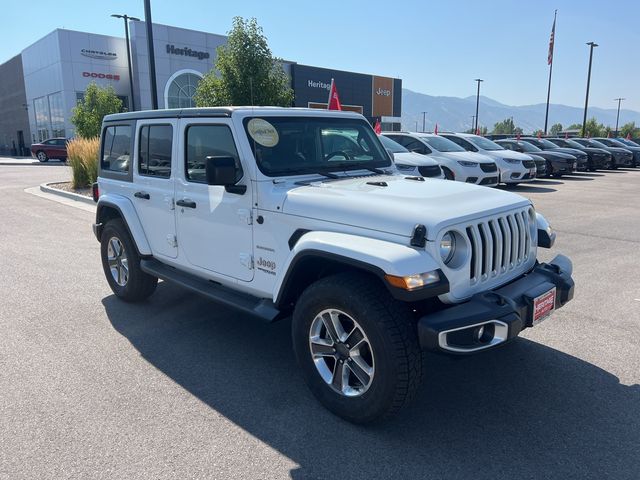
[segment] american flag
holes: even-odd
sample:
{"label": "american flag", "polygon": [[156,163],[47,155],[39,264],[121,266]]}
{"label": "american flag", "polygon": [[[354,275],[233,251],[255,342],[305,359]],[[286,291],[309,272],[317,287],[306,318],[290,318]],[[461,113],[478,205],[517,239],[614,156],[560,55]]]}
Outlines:
{"label": "american flag", "polygon": [[555,36],[555,29],[556,21],[554,17],[554,20],[550,37],[549,45],[548,58],[548,65],[551,65],[553,61],[554,44]]}

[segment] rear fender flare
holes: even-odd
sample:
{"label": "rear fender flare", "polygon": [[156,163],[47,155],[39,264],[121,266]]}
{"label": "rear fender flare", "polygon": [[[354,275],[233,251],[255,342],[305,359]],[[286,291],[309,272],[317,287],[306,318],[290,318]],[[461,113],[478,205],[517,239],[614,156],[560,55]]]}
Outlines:
{"label": "rear fender flare", "polygon": [[104,212],[109,208],[117,210],[124,222],[137,248],[140,255],[145,256],[153,254],[151,249],[140,220],[133,204],[128,198],[122,195],[114,194],[105,194],[100,196],[97,206],[96,215],[96,224],[103,224],[105,216]]}

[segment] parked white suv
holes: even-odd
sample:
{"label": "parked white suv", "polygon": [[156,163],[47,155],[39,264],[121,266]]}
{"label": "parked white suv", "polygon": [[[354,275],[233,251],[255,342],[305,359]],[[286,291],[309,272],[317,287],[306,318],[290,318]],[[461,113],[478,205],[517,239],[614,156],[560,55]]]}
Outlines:
{"label": "parked white suv", "polygon": [[385,148],[393,155],[393,159],[397,169],[401,173],[411,175],[418,175],[426,177],[445,179],[444,174],[438,162],[429,156],[419,154],[410,151],[398,143],[383,135],[378,137]]}
{"label": "parked white suv", "polygon": [[398,174],[389,156],[365,118],[356,113],[303,109],[232,107],[131,112],[106,116],[102,125],[98,186],[99,194],[94,232],[99,242],[104,274],[115,295],[126,301],[139,301],[152,295],[159,278],[176,283],[244,313],[269,321],[292,316],[292,341],[301,374],[319,401],[334,413],[352,422],[368,422],[397,410],[418,390],[423,370],[421,349],[463,355],[493,348],[513,339],[525,328],[534,326],[573,298],[572,262],[561,254],[549,263],[537,262],[537,246],[551,247],[556,235],[528,199],[509,192]]}
{"label": "parked white suv", "polygon": [[472,152],[477,152],[492,158],[496,163],[498,167],[500,182],[507,184],[514,185],[524,182],[530,182],[536,178],[536,165],[534,160],[528,155],[505,149],[500,145],[490,140],[478,135],[463,133],[443,133],[442,136],[457,144],[466,150]]}
{"label": "parked white suv", "polygon": [[447,179],[468,183],[489,186],[495,186],[499,183],[498,178],[497,166],[491,158],[477,153],[469,152],[444,137],[435,134],[402,132],[383,132],[383,134],[413,152],[425,155],[430,155],[439,162]]}

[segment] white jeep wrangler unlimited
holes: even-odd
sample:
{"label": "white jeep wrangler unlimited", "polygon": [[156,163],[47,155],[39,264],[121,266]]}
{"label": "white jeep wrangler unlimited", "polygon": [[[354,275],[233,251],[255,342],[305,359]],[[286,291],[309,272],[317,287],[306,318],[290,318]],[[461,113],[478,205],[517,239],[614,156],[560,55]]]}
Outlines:
{"label": "white jeep wrangler unlimited", "polygon": [[94,232],[100,244],[104,272],[114,294],[126,301],[140,301],[152,295],[159,279],[172,281],[240,311],[271,321],[292,315],[293,347],[304,379],[319,401],[336,414],[352,422],[367,422],[398,410],[417,391],[422,375],[422,350],[461,355],[487,350],[514,339],[524,328],[532,327],[573,298],[572,263],[561,254],[548,264],[536,262],[537,246],[551,248],[556,235],[527,199],[512,193],[450,181],[402,175],[396,171],[391,158],[364,117],[354,113],[303,109],[246,107],[146,111],[109,115],[103,121],[98,184],[99,194]]}

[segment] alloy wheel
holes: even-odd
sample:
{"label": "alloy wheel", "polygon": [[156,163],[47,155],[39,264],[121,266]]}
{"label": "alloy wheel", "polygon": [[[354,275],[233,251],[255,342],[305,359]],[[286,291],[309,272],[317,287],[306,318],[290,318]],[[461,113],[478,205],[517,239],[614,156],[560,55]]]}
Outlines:
{"label": "alloy wheel", "polygon": [[122,242],[116,237],[109,238],[107,249],[107,260],[112,277],[117,284],[122,287],[126,286],[129,274],[128,262],[128,258]]}
{"label": "alloy wheel", "polygon": [[361,326],[350,316],[344,312],[336,309],[327,309],[319,313],[312,322],[309,333],[309,343],[312,359],[317,370],[324,382],[339,394],[349,397],[356,397],[365,393],[371,385],[375,372],[374,357],[370,342]]}

